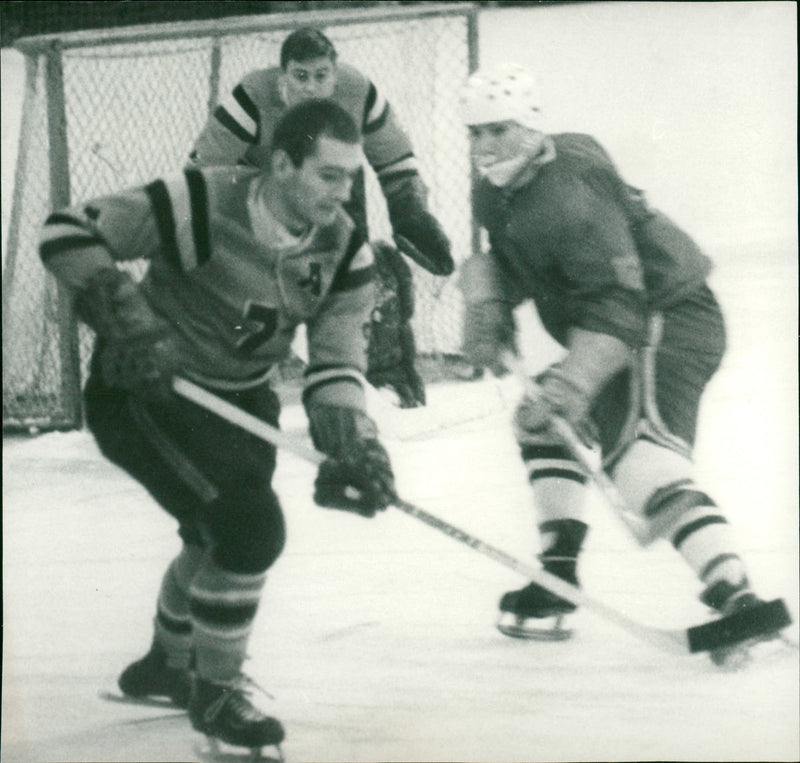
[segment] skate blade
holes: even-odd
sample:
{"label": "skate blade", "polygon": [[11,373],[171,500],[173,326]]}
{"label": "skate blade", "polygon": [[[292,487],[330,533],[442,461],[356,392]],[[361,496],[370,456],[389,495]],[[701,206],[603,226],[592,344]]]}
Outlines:
{"label": "skate blade", "polygon": [[244,748],[230,745],[215,738],[203,736],[201,742],[197,742],[194,746],[198,760],[204,763],[284,763],[284,758],[279,746],[270,746],[269,749],[275,753],[271,755],[265,754],[263,747]]}
{"label": "skate blade", "polygon": [[563,641],[572,637],[573,633],[572,629],[564,627],[565,615],[557,615],[545,618],[528,618],[505,612],[501,614],[497,627],[502,634],[512,638],[542,641]]}
{"label": "skate blade", "polygon": [[186,710],[182,708],[169,698],[159,696],[137,697],[116,692],[110,691],[100,691],[98,694],[100,698],[106,701],[122,704],[135,705],[145,707],[169,709],[180,711],[185,714]]}

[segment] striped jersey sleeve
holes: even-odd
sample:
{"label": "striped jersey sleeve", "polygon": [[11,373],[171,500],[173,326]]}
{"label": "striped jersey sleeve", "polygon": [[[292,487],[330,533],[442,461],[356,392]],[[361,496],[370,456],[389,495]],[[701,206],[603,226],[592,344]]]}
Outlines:
{"label": "striped jersey sleeve", "polygon": [[96,271],[119,261],[144,259],[158,262],[183,271],[191,270],[207,261],[211,255],[209,224],[208,193],[205,178],[197,168],[188,170],[171,180],[159,179],[148,184],[53,213],[46,220],[41,233],[40,255],[45,266],[66,283],[78,289],[82,288]]}
{"label": "striped jersey sleeve", "polygon": [[260,145],[267,145],[271,142],[274,117],[282,107],[275,102],[276,74],[273,69],[253,71],[244,77],[233,89],[222,96],[218,104],[209,115],[205,124],[194,144],[190,156],[191,163],[197,166],[228,166],[253,164],[248,159],[249,152]]}
{"label": "striped jersey sleeve", "polygon": [[364,374],[366,370],[366,338],[365,329],[375,302],[374,287],[374,256],[371,247],[356,233],[351,240],[349,248],[338,269],[324,304],[312,320],[307,322],[309,361],[304,378],[303,402],[307,406],[312,403],[336,404],[365,409],[364,390]]}
{"label": "striped jersey sleeve", "polygon": [[365,155],[378,178],[384,192],[391,194],[395,187],[400,187],[410,178],[419,178],[418,163],[410,139],[400,123],[391,105],[371,81],[369,82],[364,108],[363,130]]}

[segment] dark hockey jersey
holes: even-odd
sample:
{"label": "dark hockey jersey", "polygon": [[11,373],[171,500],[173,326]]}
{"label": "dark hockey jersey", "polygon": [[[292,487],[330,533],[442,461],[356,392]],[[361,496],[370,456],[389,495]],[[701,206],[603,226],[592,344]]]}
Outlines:
{"label": "dark hockey jersey", "polygon": [[[223,99],[210,115],[191,152],[192,161],[201,166],[245,164],[255,166],[265,166],[276,123],[287,107],[280,90],[282,69],[275,67],[250,72]],[[348,112],[362,132],[364,153],[375,172],[387,197],[400,191],[409,178],[420,184],[417,164],[410,141],[398,122],[390,105],[371,81],[354,68],[340,63],[337,68],[335,89],[331,98]]]}
{"label": "dark hockey jersey", "polygon": [[261,382],[274,364],[287,357],[297,325],[306,323],[309,351],[306,392],[323,389],[355,407],[363,407],[362,376],[366,368],[366,344],[363,332],[374,303],[372,249],[353,234],[353,224],[342,211],[331,225],[313,228],[300,239],[295,239],[259,205],[257,194],[262,174],[254,169],[220,168],[212,170],[189,169],[178,177],[152,183],[51,214],[44,225],[40,253],[48,270],[79,292],[97,270],[115,262],[145,258],[150,264],[140,286],[153,310],[169,322],[179,337],[179,352],[189,378],[215,388],[240,388]]}
{"label": "dark hockey jersey", "polygon": [[569,327],[575,326],[617,337],[633,347],[645,342],[648,312],[671,306],[704,283],[711,265],[693,241],[664,215],[648,207],[641,192],[625,184],[604,149],[591,136],[576,134],[551,135],[556,154],[543,164],[531,167],[531,179],[519,188],[509,191],[480,180],[474,189],[473,204],[477,222],[487,230],[491,246],[491,267],[497,269],[488,283],[499,284],[505,299],[513,304],[532,298],[545,328],[558,341],[564,345]]}

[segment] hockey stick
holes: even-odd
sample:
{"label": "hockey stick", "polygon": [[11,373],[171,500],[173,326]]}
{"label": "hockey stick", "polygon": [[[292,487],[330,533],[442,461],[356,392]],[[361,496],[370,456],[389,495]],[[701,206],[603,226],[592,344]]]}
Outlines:
{"label": "hockey stick", "polygon": [[[738,615],[682,630],[659,629],[641,623],[544,570],[530,566],[491,545],[408,502],[399,499],[392,505],[398,509],[501,564],[517,572],[561,597],[606,619],[635,636],[665,651],[678,654],[711,650],[737,643],[755,634],[765,614],[761,608],[746,610]],[[176,393],[274,446],[284,449],[313,464],[319,465],[326,459],[325,455],[301,443],[265,422],[185,379],[177,377],[173,380],[173,388]],[[754,612],[756,617],[742,617]],[[771,602],[769,607],[783,602]],[[771,613],[772,618],[777,619],[777,613]]]}

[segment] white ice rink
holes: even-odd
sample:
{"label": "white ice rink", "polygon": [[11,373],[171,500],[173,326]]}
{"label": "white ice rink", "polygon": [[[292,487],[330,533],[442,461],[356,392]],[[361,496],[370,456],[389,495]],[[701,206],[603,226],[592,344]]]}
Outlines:
{"label": "white ice rink", "polygon": [[[588,612],[575,615],[576,638],[552,644],[509,640],[493,629],[501,592],[524,582],[516,574],[394,509],[371,521],[312,505],[313,467],[284,453],[275,476],[290,533],[286,550],[269,574],[245,669],[274,697],[261,703],[287,727],[283,750],[288,762],[468,761],[795,761],[800,759],[797,652],[735,674],[720,672],[704,657],[667,655]],[[730,350],[704,401],[696,458],[701,481],[729,513],[757,589],[766,598],[784,598],[795,621],[786,634],[797,641],[798,585],[797,299],[794,3],[610,3],[483,14],[481,57],[495,61],[503,54],[546,70],[550,108],[581,122],[570,127],[596,133],[635,182],[696,234],[718,264],[712,281],[728,319]],[[3,762],[200,761],[186,717],[168,711],[106,703],[97,693],[113,688],[119,671],[149,646],[154,599],[164,566],[179,547],[173,524],[136,484],[102,459],[87,433],[75,432],[3,440]],[[499,413],[413,437],[421,426],[417,412],[380,416],[402,497],[530,563],[535,552],[529,492],[508,424],[513,391],[490,383],[430,387],[429,418],[450,419],[456,401]],[[585,591],[654,627],[683,628],[707,619],[692,575],[668,546],[639,550],[598,499],[592,504],[592,528],[580,571]],[[6,200],[8,110],[16,66],[3,52],[3,195]],[[524,326],[532,368],[548,362],[554,351],[531,323]],[[284,419],[293,428],[301,415],[290,405]],[[662,136],[651,133],[656,111]],[[592,105],[583,115],[578,98]]]}

